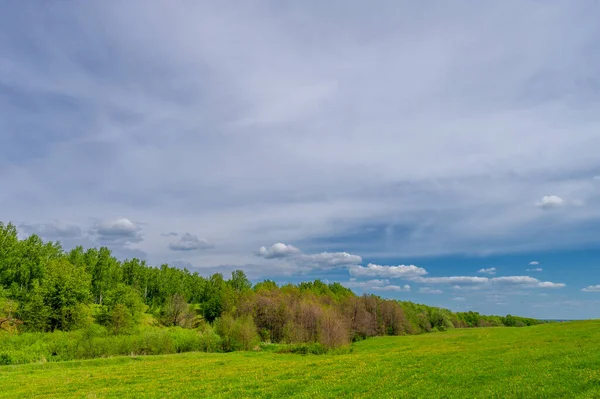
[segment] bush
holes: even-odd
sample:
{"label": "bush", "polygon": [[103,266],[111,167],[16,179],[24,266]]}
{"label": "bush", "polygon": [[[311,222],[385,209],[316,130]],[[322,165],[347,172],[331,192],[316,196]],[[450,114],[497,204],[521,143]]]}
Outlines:
{"label": "bush", "polygon": [[206,352],[219,352],[222,347],[222,341],[220,336],[215,332],[213,327],[209,325],[206,325],[203,330],[198,332],[199,338],[199,348],[198,350]]}
{"label": "bush", "polygon": [[297,344],[287,345],[275,350],[275,353],[291,353],[305,355],[311,354],[318,355],[324,354],[328,352],[328,348],[324,345],[320,343],[312,343],[310,344],[306,343]]}
{"label": "bush", "polygon": [[251,315],[244,315],[236,320],[230,314],[223,314],[220,318],[215,321],[215,330],[221,338],[221,349],[226,352],[238,350],[249,350],[255,347],[260,341],[256,326]]}

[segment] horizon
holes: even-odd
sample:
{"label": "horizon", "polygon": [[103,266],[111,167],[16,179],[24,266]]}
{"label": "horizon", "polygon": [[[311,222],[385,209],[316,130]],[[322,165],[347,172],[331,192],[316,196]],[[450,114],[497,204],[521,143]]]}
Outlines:
{"label": "horizon", "polygon": [[600,161],[597,154],[600,143],[600,28],[592,5],[507,2],[500,4],[438,3],[438,7],[382,1],[377,9],[363,3],[285,5],[271,0],[220,8],[205,2],[135,3],[9,4],[0,16],[0,149],[0,175],[5,187],[0,193],[0,221],[14,223],[22,237],[35,233],[47,241],[60,241],[65,249],[107,246],[118,259],[137,257],[154,266],[166,263],[205,275],[243,270],[253,283],[267,279],[281,283],[314,280],[339,282],[359,295],[363,292],[460,311],[561,320],[600,319]]}

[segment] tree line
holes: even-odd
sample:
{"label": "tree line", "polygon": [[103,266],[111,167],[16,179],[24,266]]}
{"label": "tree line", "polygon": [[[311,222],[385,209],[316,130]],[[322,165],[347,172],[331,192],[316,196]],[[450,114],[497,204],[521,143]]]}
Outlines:
{"label": "tree line", "polygon": [[146,328],[177,327],[207,333],[218,342],[218,350],[252,349],[258,342],[295,344],[302,343],[318,343],[327,348],[342,347],[353,341],[379,335],[404,335],[458,328],[493,326],[521,326],[537,324],[538,320],[513,316],[487,316],[474,312],[452,312],[448,310],[404,301],[389,300],[373,295],[357,296],[349,289],[338,283],[327,284],[319,280],[280,286],[270,279],[252,285],[242,270],[235,270],[227,280],[220,272],[204,278],[195,272],[166,265],[153,267],[138,259],[117,260],[107,247],[84,249],[80,246],[66,252],[58,242],[45,242],[35,234],[20,240],[15,225],[0,223],[0,331],[16,334],[30,332],[76,331],[98,327],[113,335],[134,335]]}

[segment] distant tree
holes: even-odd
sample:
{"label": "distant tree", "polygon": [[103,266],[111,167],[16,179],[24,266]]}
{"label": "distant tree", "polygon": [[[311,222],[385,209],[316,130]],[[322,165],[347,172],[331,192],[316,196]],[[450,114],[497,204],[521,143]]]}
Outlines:
{"label": "distant tree", "polygon": [[75,267],[67,259],[57,259],[49,263],[45,277],[40,287],[40,293],[43,299],[43,303],[49,310],[49,326],[50,330],[60,329],[64,330],[68,330],[75,326],[82,316],[80,313],[83,308],[76,306],[79,304],[85,304],[89,301],[89,297],[91,282],[91,277],[84,269]]}
{"label": "distant tree", "polygon": [[252,285],[242,270],[236,270],[232,272],[232,276],[228,283],[235,292],[239,294],[248,290],[251,289]]}
{"label": "distant tree", "polygon": [[237,320],[236,332],[240,347],[240,349],[245,350],[250,350],[254,348],[259,342],[259,336],[257,332],[257,328],[253,320],[251,315],[245,315]]}
{"label": "distant tree", "polygon": [[110,315],[110,326],[115,334],[118,334],[129,330],[133,326],[134,322],[133,317],[130,310],[123,304],[119,303],[112,308]]}
{"label": "distant tree", "polygon": [[163,308],[161,313],[163,324],[170,326],[181,326],[183,327],[190,326],[194,318],[194,314],[190,306],[182,295],[176,294],[168,298]]}
{"label": "distant tree", "polygon": [[50,321],[52,310],[45,302],[42,290],[37,283],[36,283],[27,297],[26,301],[21,302],[21,307],[19,310],[19,317],[23,322],[23,329],[26,331],[37,331],[41,332],[48,331],[51,325]]}

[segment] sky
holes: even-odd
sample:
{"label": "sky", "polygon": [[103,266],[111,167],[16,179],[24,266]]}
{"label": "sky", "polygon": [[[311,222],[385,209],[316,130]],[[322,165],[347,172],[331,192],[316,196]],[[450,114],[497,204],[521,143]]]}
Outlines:
{"label": "sky", "polygon": [[243,269],[253,282],[269,278],[281,283],[311,280],[338,281],[353,290],[452,309],[547,318],[600,318],[600,24],[600,6],[596,2],[338,1],[251,1],[226,3],[198,1],[106,1],[88,2],[6,1],[0,14],[0,221],[15,223],[23,237],[33,233],[69,248],[109,246],[120,259],[139,257],[154,265],[167,263],[205,274]]}

